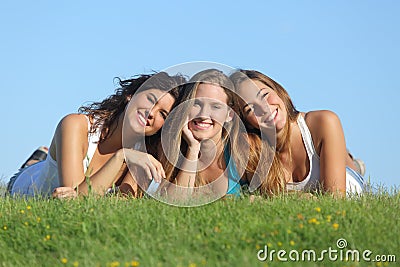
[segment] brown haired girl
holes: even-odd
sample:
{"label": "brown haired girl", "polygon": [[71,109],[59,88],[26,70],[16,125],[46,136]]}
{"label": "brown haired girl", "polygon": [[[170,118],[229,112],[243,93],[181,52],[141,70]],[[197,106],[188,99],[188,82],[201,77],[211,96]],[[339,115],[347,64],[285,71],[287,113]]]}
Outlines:
{"label": "brown haired girl", "polygon": [[336,114],[328,110],[312,111],[305,113],[297,111],[288,93],[281,85],[262,73],[252,70],[241,70],[230,76],[235,84],[237,92],[242,98],[240,105],[241,115],[248,129],[255,129],[254,134],[249,136],[253,143],[258,144],[262,142],[260,133],[274,127],[276,131],[276,150],[270,170],[264,171],[261,187],[261,193],[273,194],[287,190],[314,191],[321,189],[325,192],[329,192],[342,195],[346,192],[361,193],[363,189],[363,179],[360,174],[355,172],[356,167],[346,150],[345,140],[340,120]]}
{"label": "brown haired girl", "polygon": [[[127,172],[126,164],[138,166],[143,169],[149,178],[160,180],[165,176],[162,166],[154,157],[146,153],[135,150],[131,147],[123,150],[122,130],[124,119],[128,121],[130,127],[129,140],[133,145],[143,136],[152,136],[157,135],[169,113],[178,99],[178,93],[177,86],[184,83],[185,79],[180,76],[170,76],[164,72],[151,75],[141,75],[135,78],[127,80],[119,80],[120,87],[115,94],[102,101],[79,108],[80,114],[71,114],[64,117],[57,126],[46,160],[28,167],[22,170],[9,181],[8,190],[12,195],[36,195],[62,197],[69,197],[74,196],[78,193],[87,194],[90,186],[93,192],[103,194],[115,183],[123,184],[127,183],[132,185],[132,181],[128,181],[124,178]],[[85,177],[89,177],[90,183],[86,181]]]}

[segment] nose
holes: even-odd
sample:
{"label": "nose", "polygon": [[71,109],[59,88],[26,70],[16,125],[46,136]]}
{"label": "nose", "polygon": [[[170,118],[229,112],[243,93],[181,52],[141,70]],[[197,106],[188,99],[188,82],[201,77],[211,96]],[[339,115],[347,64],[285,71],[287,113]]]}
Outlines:
{"label": "nose", "polygon": [[154,118],[154,109],[149,109],[151,110],[146,110],[145,113],[146,118],[150,119]]}
{"label": "nose", "polygon": [[210,109],[209,105],[203,105],[200,109],[198,115],[197,113],[197,117],[202,118],[210,118],[211,113],[211,109]]}

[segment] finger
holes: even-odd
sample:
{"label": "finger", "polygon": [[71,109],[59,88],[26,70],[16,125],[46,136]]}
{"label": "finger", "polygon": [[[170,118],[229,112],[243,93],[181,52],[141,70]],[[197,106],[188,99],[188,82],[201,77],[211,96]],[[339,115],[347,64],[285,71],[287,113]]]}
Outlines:
{"label": "finger", "polygon": [[157,168],[159,171],[161,178],[166,178],[165,172],[163,167],[161,163],[158,161],[157,162]]}
{"label": "finger", "polygon": [[157,164],[156,162],[155,166],[160,177],[160,179],[166,178],[164,170],[162,166],[162,164],[157,161]]}
{"label": "finger", "polygon": [[165,180],[166,178],[166,174],[163,167],[161,166],[160,166],[162,174],[162,176]]}
{"label": "finger", "polygon": [[146,173],[147,178],[150,180],[152,179],[152,174],[150,170],[147,166],[144,166],[143,168],[145,173]]}
{"label": "finger", "polygon": [[58,187],[54,189],[52,195],[53,197],[57,197],[63,195],[67,188],[68,190],[68,187],[67,187]]}
{"label": "finger", "polygon": [[161,163],[156,159],[153,156],[149,155],[150,162],[148,163],[151,164],[152,164],[156,170],[160,180],[161,182],[161,179],[166,177],[165,174],[164,170]]}
{"label": "finger", "polygon": [[58,192],[54,192],[52,195],[54,199],[55,198],[62,199],[66,197],[66,193],[62,191],[58,190]]}
{"label": "finger", "polygon": [[157,171],[156,167],[150,162],[149,161],[148,166],[151,172],[152,176],[152,177],[156,182],[160,182],[161,180],[160,176]]}

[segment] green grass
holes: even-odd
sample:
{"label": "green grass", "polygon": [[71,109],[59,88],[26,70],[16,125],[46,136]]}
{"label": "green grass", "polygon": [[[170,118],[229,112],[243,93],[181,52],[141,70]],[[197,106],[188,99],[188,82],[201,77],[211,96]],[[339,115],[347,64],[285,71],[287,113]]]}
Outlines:
{"label": "green grass", "polygon": [[273,261],[260,262],[257,258],[257,252],[267,244],[269,249],[291,251],[314,250],[318,253],[327,248],[337,249],[336,242],[339,238],[345,238],[348,244],[346,249],[371,250],[374,255],[395,255],[397,263],[338,261],[332,263],[326,255],[324,262],[293,262],[283,265],[298,266],[400,266],[400,228],[398,221],[400,210],[400,195],[396,192],[389,194],[382,192],[353,199],[337,199],[327,196],[320,196],[312,200],[302,199],[295,196],[277,197],[269,200],[257,199],[252,204],[247,197],[221,200],[205,206],[194,208],[181,208],[169,206],[151,199],[125,199],[116,197],[102,198],[90,197],[67,201],[55,200],[16,199],[4,198],[0,199],[0,266],[192,266],[276,266],[282,264],[275,257]]}

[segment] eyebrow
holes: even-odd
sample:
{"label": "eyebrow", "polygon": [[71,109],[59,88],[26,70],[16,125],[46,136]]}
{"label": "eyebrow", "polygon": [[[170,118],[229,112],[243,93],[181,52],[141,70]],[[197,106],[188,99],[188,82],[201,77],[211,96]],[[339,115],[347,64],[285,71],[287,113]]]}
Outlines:
{"label": "eyebrow", "polygon": [[243,113],[245,110],[249,105],[247,102],[243,107],[242,109]]}
{"label": "eyebrow", "polygon": [[274,90],[272,88],[268,87],[264,87],[260,89],[256,96],[256,97],[260,97],[259,96],[262,90],[268,90],[269,89]]}
{"label": "eyebrow", "polygon": [[156,96],[155,97],[154,93],[149,92],[149,96],[150,94],[153,98],[154,102],[158,102],[158,100]]}
{"label": "eyebrow", "polygon": [[[151,97],[155,98],[153,99],[155,103],[154,106],[156,106],[159,101],[163,96],[164,98],[164,95],[161,96],[160,99],[157,99],[157,98],[154,93],[149,92],[151,93],[148,94],[152,96]],[[164,109],[160,110],[165,113],[166,113],[167,117],[170,113],[170,112]]]}
{"label": "eyebrow", "polygon": [[216,102],[210,102],[211,105],[228,105],[224,103],[219,101],[214,101]]}
{"label": "eyebrow", "polygon": [[[261,92],[261,91],[269,89],[273,90],[271,89],[273,88],[268,87],[264,87],[260,89],[259,90],[257,94],[256,93],[256,98],[258,98]],[[246,108],[251,104],[247,103],[243,106],[242,111],[244,112]]]}

